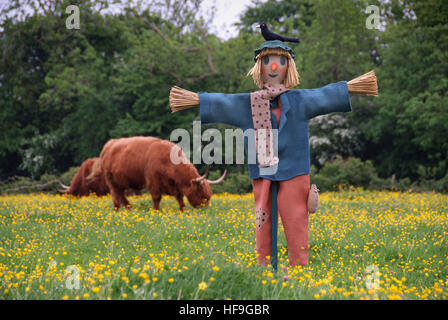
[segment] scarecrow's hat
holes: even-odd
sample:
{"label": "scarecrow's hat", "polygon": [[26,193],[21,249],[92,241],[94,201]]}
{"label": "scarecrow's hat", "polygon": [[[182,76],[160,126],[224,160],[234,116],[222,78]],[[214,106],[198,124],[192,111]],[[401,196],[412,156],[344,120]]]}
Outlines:
{"label": "scarecrow's hat", "polygon": [[263,43],[258,49],[254,51],[255,55],[254,56],[254,61],[257,61],[257,58],[260,53],[265,49],[271,48],[269,49],[279,48],[284,50],[290,53],[293,59],[295,58],[295,56],[291,48],[289,48],[287,44],[279,40],[271,40]]}

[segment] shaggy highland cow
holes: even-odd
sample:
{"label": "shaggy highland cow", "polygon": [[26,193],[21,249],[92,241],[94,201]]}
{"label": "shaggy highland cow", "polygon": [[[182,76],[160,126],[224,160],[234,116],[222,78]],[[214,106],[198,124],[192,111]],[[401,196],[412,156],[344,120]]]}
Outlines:
{"label": "shaggy highland cow", "polygon": [[[177,145],[169,141],[151,137],[138,137],[114,139],[109,140],[104,146],[100,156],[100,161],[96,162],[89,179],[94,179],[102,174],[110,190],[115,208],[117,209],[123,206],[130,207],[130,205],[123,192],[127,189],[147,189],[152,195],[154,209],[159,210],[162,195],[173,195],[177,200],[182,211],[186,208],[183,199],[184,194],[192,206],[196,208],[203,206],[208,206],[212,193],[210,185],[221,182],[225,176],[226,172],[216,181],[207,180],[208,171],[201,177],[196,168],[191,164]],[[182,163],[174,164],[171,160],[172,147],[180,157],[184,157]]]}

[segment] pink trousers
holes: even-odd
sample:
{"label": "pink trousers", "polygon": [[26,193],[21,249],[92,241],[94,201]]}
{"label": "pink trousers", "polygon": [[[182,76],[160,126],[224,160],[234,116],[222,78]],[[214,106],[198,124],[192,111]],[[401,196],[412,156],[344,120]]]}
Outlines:
{"label": "pink trousers", "polygon": [[[308,264],[308,214],[307,201],[310,188],[310,178],[308,174],[295,177],[289,180],[278,181],[278,196],[277,200],[278,214],[281,218],[284,228],[289,254],[289,261],[291,266]],[[265,265],[271,262],[266,258],[271,256],[272,244],[272,229],[271,210],[272,206],[271,191],[272,181],[265,179],[260,178],[252,180],[255,203],[256,245],[258,257],[258,264]]]}

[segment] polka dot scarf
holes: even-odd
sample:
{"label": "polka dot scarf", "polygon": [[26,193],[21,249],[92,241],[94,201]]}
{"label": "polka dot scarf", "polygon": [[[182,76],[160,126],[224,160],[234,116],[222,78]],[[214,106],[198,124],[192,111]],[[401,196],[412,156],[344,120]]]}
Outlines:
{"label": "polka dot scarf", "polygon": [[259,167],[268,167],[278,163],[278,157],[274,157],[273,146],[273,141],[272,126],[270,112],[270,101],[282,93],[290,90],[282,84],[265,84],[264,89],[250,93],[252,116],[256,140],[256,145],[258,164]]}

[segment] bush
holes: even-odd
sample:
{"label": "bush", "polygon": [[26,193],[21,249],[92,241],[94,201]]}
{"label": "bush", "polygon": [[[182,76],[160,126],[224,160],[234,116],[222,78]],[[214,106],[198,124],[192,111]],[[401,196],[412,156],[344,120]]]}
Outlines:
{"label": "bush", "polygon": [[412,183],[410,178],[406,177],[406,178],[401,179],[397,182],[397,186],[395,187],[399,190],[409,190],[411,187],[411,183]]}
{"label": "bush", "polygon": [[448,192],[448,173],[446,176],[441,179],[437,180],[433,179],[419,179],[419,180],[412,183],[409,188],[416,192],[431,191],[444,193]]}
{"label": "bush", "polygon": [[448,192],[448,173],[445,177],[437,181],[435,181],[434,186],[434,191],[441,192]]}
{"label": "bush", "polygon": [[[241,194],[244,193],[248,193],[252,192],[252,181],[250,178],[248,173],[242,174],[232,173],[228,173],[225,179],[221,183],[211,186],[213,193],[221,193],[225,192]],[[215,171],[211,171],[209,175],[208,179],[212,180],[217,179],[223,174],[218,170]]]}
{"label": "bush", "polygon": [[80,167],[79,166],[77,167],[71,167],[69,170],[64,173],[60,175],[60,181],[64,184],[69,186],[73,178],[78,171]]}
{"label": "bush", "polygon": [[386,181],[378,177],[378,175],[371,161],[368,160],[364,162],[357,158],[352,157],[344,160],[339,158],[333,161],[327,162],[318,172],[314,166],[312,167],[311,182],[316,184],[321,191],[337,191],[340,185],[362,187],[366,189],[381,189],[386,187]]}

